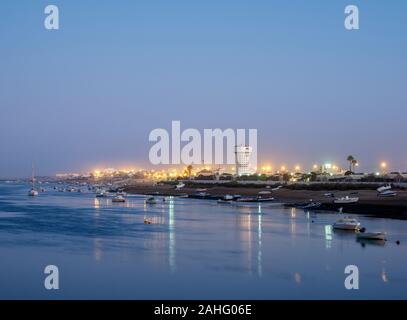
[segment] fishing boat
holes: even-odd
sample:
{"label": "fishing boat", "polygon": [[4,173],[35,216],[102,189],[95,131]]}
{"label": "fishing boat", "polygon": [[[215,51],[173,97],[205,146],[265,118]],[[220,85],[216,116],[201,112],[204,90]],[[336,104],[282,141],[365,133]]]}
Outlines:
{"label": "fishing boat", "polygon": [[35,183],[34,168],[34,164],[32,164],[32,176],[31,180],[32,186],[28,193],[28,196],[38,196],[39,193],[38,192],[35,188]]}
{"label": "fishing boat", "polygon": [[124,197],[120,195],[116,195],[112,200],[112,202],[117,203],[124,203],[126,201]]}
{"label": "fishing boat", "polygon": [[376,195],[379,197],[393,197],[397,196],[397,192],[390,190],[387,190],[380,192]]}
{"label": "fishing boat", "polygon": [[147,204],[157,204],[157,200],[153,197],[150,197],[146,199],[145,202]]}
{"label": "fishing boat", "polygon": [[339,204],[349,204],[356,203],[360,200],[359,199],[358,197],[354,197],[344,196],[346,197],[336,198],[334,201],[334,203]]}
{"label": "fishing boat", "polygon": [[360,223],[357,219],[348,217],[344,217],[337,220],[333,225],[333,229],[348,230],[355,231],[360,229]]}
{"label": "fishing boat", "polygon": [[356,234],[357,239],[375,240],[386,241],[386,233],[384,232],[360,232]]}

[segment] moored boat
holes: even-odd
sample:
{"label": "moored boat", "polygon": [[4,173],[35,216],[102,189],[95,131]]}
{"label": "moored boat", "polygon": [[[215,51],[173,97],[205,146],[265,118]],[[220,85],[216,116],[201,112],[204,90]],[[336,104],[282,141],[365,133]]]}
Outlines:
{"label": "moored boat", "polygon": [[35,183],[34,168],[34,164],[32,164],[32,179],[31,177],[32,186],[28,193],[28,196],[38,196],[39,193],[38,192],[35,188]]}
{"label": "moored boat", "polygon": [[115,196],[112,200],[112,202],[117,203],[122,203],[126,201],[124,197],[120,195]]}
{"label": "moored boat", "polygon": [[397,192],[390,190],[387,190],[380,192],[376,195],[379,197],[393,197],[397,196]]}
{"label": "moored boat", "polygon": [[334,199],[334,203],[339,204],[349,204],[356,203],[360,200],[359,199],[358,197],[352,197],[347,196],[343,197]]}
{"label": "moored boat", "polygon": [[385,241],[386,239],[386,233],[384,232],[361,232],[356,234],[357,239],[376,240]]}
{"label": "moored boat", "polygon": [[360,223],[357,219],[353,218],[345,217],[337,220],[333,225],[333,229],[348,230],[355,231],[360,229]]}
{"label": "moored boat", "polygon": [[145,202],[147,204],[157,204],[157,200],[153,197],[150,197],[146,199]]}

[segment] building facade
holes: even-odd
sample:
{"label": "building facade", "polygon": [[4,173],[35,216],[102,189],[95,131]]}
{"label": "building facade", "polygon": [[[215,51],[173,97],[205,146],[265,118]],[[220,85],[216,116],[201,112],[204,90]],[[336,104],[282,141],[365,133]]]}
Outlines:
{"label": "building facade", "polygon": [[250,167],[250,157],[252,153],[252,148],[249,146],[245,145],[235,146],[235,151],[236,171],[236,175],[240,176],[245,175],[249,175],[253,173]]}

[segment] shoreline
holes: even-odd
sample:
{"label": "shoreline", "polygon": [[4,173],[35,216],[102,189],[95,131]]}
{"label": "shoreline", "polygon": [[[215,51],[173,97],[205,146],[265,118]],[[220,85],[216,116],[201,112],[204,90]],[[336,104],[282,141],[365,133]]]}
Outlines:
{"label": "shoreline", "polygon": [[[337,190],[296,190],[283,188],[273,191],[263,188],[235,187],[216,186],[210,187],[205,186],[206,192],[210,195],[206,197],[197,196],[198,189],[203,187],[197,185],[193,188],[187,187],[177,190],[172,185],[163,185],[141,184],[124,187],[124,191],[130,194],[141,194],[155,196],[174,196],[187,195],[191,198],[210,200],[217,200],[228,194],[238,194],[242,196],[255,196],[259,195],[259,191],[270,191],[271,193],[262,197],[273,197],[275,202],[281,203],[288,207],[292,207],[296,204],[310,201],[321,202],[321,207],[311,210],[316,212],[321,211],[339,211],[339,208],[343,208],[343,213],[356,214],[361,214],[374,217],[407,220],[407,190],[396,190],[398,194],[396,197],[388,198],[378,198],[376,190],[351,190],[347,191]],[[339,204],[333,203],[333,198],[326,197],[324,193],[334,193],[335,197],[352,196],[359,197],[359,202],[352,204]]]}

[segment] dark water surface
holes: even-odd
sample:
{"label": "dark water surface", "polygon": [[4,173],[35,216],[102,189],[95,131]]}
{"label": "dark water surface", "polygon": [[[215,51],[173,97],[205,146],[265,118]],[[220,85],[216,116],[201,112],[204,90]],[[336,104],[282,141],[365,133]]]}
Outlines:
{"label": "dark water surface", "polygon": [[[372,218],[355,215],[368,230],[388,232],[387,243],[357,242],[354,233],[332,231],[330,225],[339,217],[338,213],[316,213],[284,208],[275,204],[237,206],[219,205],[214,201],[183,199],[174,199],[145,206],[143,196],[128,196],[126,204],[112,204],[110,199],[95,199],[93,194],[55,192],[52,188],[34,198],[27,197],[28,185],[0,183],[0,299],[85,299],[315,299],[367,299],[407,299],[407,221]],[[44,288],[44,267],[51,264],[59,267],[61,289],[49,291]],[[356,265],[359,269],[359,290],[346,290],[344,284],[345,277],[344,270],[347,265]],[[149,225],[143,223],[145,216],[155,223]]]}

